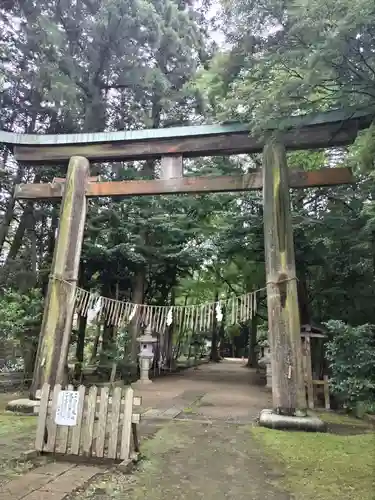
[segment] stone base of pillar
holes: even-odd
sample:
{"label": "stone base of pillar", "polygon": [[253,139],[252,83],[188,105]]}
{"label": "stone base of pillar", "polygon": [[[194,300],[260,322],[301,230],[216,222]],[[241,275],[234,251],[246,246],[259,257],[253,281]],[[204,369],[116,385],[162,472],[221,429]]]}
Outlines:
{"label": "stone base of pillar", "polygon": [[272,410],[265,409],[261,411],[259,418],[259,425],[270,429],[283,430],[295,430],[315,432],[327,432],[327,424],[318,418],[308,415],[303,417],[295,416],[287,416],[278,414]]}
{"label": "stone base of pillar", "polygon": [[132,385],[136,384],[137,386],[144,385],[148,385],[153,383],[154,382],[150,379],[140,379],[133,384]]}

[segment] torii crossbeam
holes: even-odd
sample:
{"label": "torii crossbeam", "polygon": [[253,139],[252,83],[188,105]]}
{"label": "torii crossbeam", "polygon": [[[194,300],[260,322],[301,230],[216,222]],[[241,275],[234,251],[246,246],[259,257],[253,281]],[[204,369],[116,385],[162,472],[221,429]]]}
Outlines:
{"label": "torii crossbeam", "polygon": [[[0,142],[11,145],[17,160],[29,163],[50,164],[60,164],[74,156],[84,156],[90,161],[124,161],[160,158],[166,155],[180,155],[184,157],[191,157],[256,153],[263,150],[266,134],[251,136],[249,125],[234,123],[217,125],[184,126],[160,129],[74,134],[42,135],[18,134],[0,131]],[[374,117],[374,113],[366,112],[334,110],[329,112],[293,117],[283,122],[283,143],[288,150],[316,149],[351,144],[360,130],[369,127]],[[270,125],[268,133],[279,129],[279,124]]]}
{"label": "torii crossbeam", "polygon": [[[278,412],[292,414],[297,409],[304,409],[306,405],[305,389],[303,377],[295,263],[290,210],[289,188],[303,188],[353,183],[354,179],[350,170],[345,168],[326,168],[311,172],[288,170],[286,160],[286,149],[310,149],[344,145],[353,142],[359,130],[368,127],[374,118],[374,114],[333,112],[324,114],[292,118],[288,127],[282,131],[270,130],[262,137],[251,138],[248,126],[235,124],[218,126],[184,127],[147,131],[47,136],[22,136],[0,131],[0,141],[11,146],[17,160],[32,163],[59,163],[70,160],[66,179],[48,184],[24,184],[16,187],[15,196],[20,199],[62,199],[59,228],[44,314],[32,387],[32,394],[44,383],[63,383],[73,315],[74,285],[77,280],[86,211],[86,198],[100,196],[113,197],[120,196],[243,191],[263,188],[265,244],[269,327],[269,338],[272,352],[273,406]],[[263,169],[242,176],[206,177],[183,177],[182,158],[187,157],[259,152],[263,150]],[[101,182],[89,177],[89,161],[140,160],[161,157],[161,179],[115,182]],[[71,282],[73,286],[67,288],[62,285],[63,281]]]}
{"label": "torii crossbeam", "polygon": [[[179,177],[164,179],[102,182],[97,180],[91,181],[89,177],[85,190],[85,194],[87,198],[104,197],[113,197],[158,195],[196,193],[232,192],[258,190],[263,188],[262,171],[255,171],[247,175],[226,176]],[[290,188],[306,188],[328,186],[353,183],[354,179],[351,170],[347,168],[323,168],[316,171],[304,171],[292,170],[288,172],[288,182]],[[35,184],[21,184],[16,186],[14,196],[18,199],[62,199],[65,188],[65,182],[58,182]]]}

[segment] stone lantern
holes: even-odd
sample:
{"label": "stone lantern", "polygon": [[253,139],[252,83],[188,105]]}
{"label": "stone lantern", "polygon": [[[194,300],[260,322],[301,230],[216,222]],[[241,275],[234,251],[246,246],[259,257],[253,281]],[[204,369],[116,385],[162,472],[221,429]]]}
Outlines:
{"label": "stone lantern", "polygon": [[156,338],[152,336],[152,332],[151,325],[148,325],[143,335],[142,335],[136,340],[140,345],[140,351],[138,355],[139,359],[140,371],[140,378],[138,382],[140,384],[148,384],[152,383],[149,377],[149,370],[152,364],[154,357],[154,349],[153,345],[157,342]]}
{"label": "stone lantern", "polygon": [[259,361],[259,366],[266,369],[266,388],[271,389],[272,389],[272,379],[271,358],[271,352],[270,347],[265,347],[263,356]]}

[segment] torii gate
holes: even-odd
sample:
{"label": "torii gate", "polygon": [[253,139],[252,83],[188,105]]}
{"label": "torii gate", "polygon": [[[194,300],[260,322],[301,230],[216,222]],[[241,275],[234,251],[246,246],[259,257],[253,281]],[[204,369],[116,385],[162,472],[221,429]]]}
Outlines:
{"label": "torii gate", "polygon": [[[239,124],[213,125],[132,131],[61,135],[20,135],[0,131],[0,142],[10,145],[18,161],[37,164],[60,164],[69,161],[66,180],[59,179],[53,183],[17,185],[14,196],[19,199],[62,199],[59,228],[45,306],[31,393],[35,393],[45,381],[52,385],[64,382],[64,370],[70,338],[74,304],[74,287],[63,287],[61,279],[75,284],[77,280],[86,212],[86,197],[143,195],[243,191],[263,188],[265,249],[266,261],[269,338],[272,355],[272,381],[273,407],[277,412],[289,415],[306,408],[305,388],[303,379],[299,315],[294,250],[290,209],[289,188],[302,188],[354,183],[351,171],[346,168],[325,168],[310,172],[287,170],[286,149],[315,149],[352,144],[359,130],[369,127],[374,118],[373,114],[332,111],[327,113],[291,118],[288,126],[281,131],[269,129],[262,138],[249,136],[249,126]],[[240,176],[183,177],[183,157],[224,155],[261,152],[263,149],[263,170]],[[155,159],[161,159],[161,178],[157,180],[138,180],[115,182],[98,182],[89,176],[89,161],[117,161]]]}

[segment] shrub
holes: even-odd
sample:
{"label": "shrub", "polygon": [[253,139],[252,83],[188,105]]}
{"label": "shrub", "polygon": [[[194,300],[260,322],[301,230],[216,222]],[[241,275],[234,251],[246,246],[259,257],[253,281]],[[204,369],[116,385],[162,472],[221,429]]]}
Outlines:
{"label": "shrub", "polygon": [[[26,293],[22,294],[16,291],[5,289],[0,295],[0,345],[5,347],[5,352],[12,345],[12,353],[22,352],[22,356],[24,360],[24,368],[28,373],[32,371],[33,355],[36,351],[37,342],[42,318],[43,304],[42,296],[39,289],[31,289]],[[13,371],[22,368],[22,364],[17,356],[12,355],[8,356],[6,352],[5,367],[5,369]]]}
{"label": "shrub", "polygon": [[330,340],[326,345],[326,357],[329,363],[331,371],[331,379],[330,384],[332,392],[343,406],[358,413],[374,405],[375,395],[375,326],[368,324],[353,327],[341,321],[332,320],[325,323],[330,335]]}

